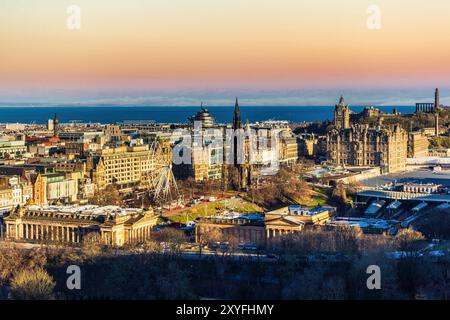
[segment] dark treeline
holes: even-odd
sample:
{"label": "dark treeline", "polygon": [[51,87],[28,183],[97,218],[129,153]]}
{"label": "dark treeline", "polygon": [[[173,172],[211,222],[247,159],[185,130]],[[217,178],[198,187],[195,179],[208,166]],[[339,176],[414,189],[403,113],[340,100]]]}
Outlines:
{"label": "dark treeline", "polygon": [[[350,260],[307,262],[301,259],[282,259],[275,263],[233,261],[227,258],[218,257],[207,260],[187,260],[175,256],[144,254],[103,258],[91,263],[82,264],[82,289],[70,291],[65,288],[66,277],[65,268],[52,268],[48,270],[56,281],[55,294],[57,298],[66,299],[194,299],[207,298],[230,299],[404,299],[427,298],[446,299],[449,289],[449,280],[446,273],[450,265],[448,261],[434,262],[411,258],[398,261],[391,261],[379,256],[363,257],[354,257]],[[368,290],[366,284],[368,276],[366,272],[367,267],[373,264],[379,265],[382,272],[381,290]]]}
{"label": "dark treeline", "polygon": [[[265,255],[255,255],[253,260],[235,255],[234,251],[211,254],[192,253],[188,259],[181,249],[184,239],[177,232],[167,232],[146,243],[126,248],[114,248],[105,246],[94,236],[88,238],[80,248],[44,245],[28,250],[21,249],[12,244],[4,243],[0,246],[0,292],[9,291],[9,297],[16,299],[191,299],[213,298],[218,299],[442,299],[447,299],[450,292],[450,261],[447,256],[437,257],[416,255],[417,250],[428,243],[421,233],[410,229],[404,229],[394,237],[379,235],[367,235],[354,228],[306,230],[301,234],[284,238],[272,245]],[[69,276],[66,271],[69,265],[78,265],[81,270],[81,290],[67,290],[66,282]],[[367,286],[367,267],[375,264],[381,269],[381,290],[369,290]],[[386,252],[402,252],[403,259],[393,259],[386,256]]]}

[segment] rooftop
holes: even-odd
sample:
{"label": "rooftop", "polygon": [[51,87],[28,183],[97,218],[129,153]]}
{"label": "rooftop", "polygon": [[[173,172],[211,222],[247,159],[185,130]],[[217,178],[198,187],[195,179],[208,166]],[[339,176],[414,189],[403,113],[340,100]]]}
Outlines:
{"label": "rooftop", "polygon": [[76,205],[66,206],[59,206],[55,205],[51,206],[42,206],[32,205],[27,207],[27,210],[32,211],[51,212],[55,213],[72,215],[74,214],[80,216],[91,216],[95,217],[108,216],[122,216],[133,215],[143,213],[144,210],[139,208],[122,208],[118,206],[108,206],[86,205],[80,206]]}
{"label": "rooftop", "polygon": [[313,216],[319,214],[332,211],[335,211],[335,208],[329,207],[321,207],[309,208],[303,207],[300,205],[289,205],[288,208],[289,212],[282,212],[279,214],[290,215],[291,215]]}

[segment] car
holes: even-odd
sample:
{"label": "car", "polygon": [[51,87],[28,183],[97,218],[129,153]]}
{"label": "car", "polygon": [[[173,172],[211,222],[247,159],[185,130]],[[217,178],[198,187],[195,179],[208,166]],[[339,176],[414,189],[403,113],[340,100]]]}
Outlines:
{"label": "car", "polygon": [[228,249],[229,245],[229,243],[228,242],[224,242],[219,244],[219,249],[226,250]]}
{"label": "car", "polygon": [[259,248],[254,244],[247,244],[243,243],[245,244],[239,244],[237,248],[238,250],[247,251],[255,251]]}
{"label": "car", "polygon": [[215,250],[219,248],[219,244],[221,243],[216,242],[218,243],[211,243],[207,245],[208,249],[213,250]]}

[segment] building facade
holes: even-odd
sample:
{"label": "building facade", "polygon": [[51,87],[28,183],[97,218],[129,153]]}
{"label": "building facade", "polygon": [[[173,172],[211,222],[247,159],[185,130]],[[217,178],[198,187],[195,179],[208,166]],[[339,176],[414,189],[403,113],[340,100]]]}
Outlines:
{"label": "building facade", "polygon": [[407,146],[408,138],[407,132],[398,125],[386,127],[370,127],[367,125],[354,125],[346,129],[332,129],[327,136],[327,158],[332,164],[343,166],[379,166],[383,173],[402,171],[406,169]]}
{"label": "building facade", "polygon": [[88,205],[86,206],[52,206],[48,207],[36,206],[23,207],[12,210],[8,216],[3,219],[6,225],[6,239],[17,241],[34,242],[44,241],[58,243],[82,243],[84,238],[91,233],[99,234],[101,239],[104,244],[115,246],[144,242],[149,239],[153,228],[157,222],[158,216],[152,210],[134,209],[124,209],[113,206],[101,207]]}
{"label": "building facade", "polygon": [[196,242],[203,242],[206,240],[211,240],[209,236],[212,233],[219,235],[219,239],[214,239],[228,242],[234,242],[240,244],[253,244],[262,247],[269,246],[288,235],[301,232],[306,227],[316,225],[323,225],[336,213],[336,208],[328,207],[310,209],[297,206],[292,206],[286,211],[269,212],[263,215],[245,215],[201,218],[196,222],[195,236]]}
{"label": "building facade", "polygon": [[100,190],[111,184],[117,185],[122,192],[131,191],[140,185],[143,181],[143,177],[149,174],[152,167],[152,154],[147,145],[131,147],[123,146],[115,148],[104,149],[100,150],[97,154],[89,157],[87,163],[87,170],[90,170],[92,180]]}
{"label": "building facade", "polygon": [[32,199],[33,195],[33,186],[27,180],[22,178],[19,176],[0,176],[0,212],[7,212],[11,209],[19,205],[23,205]]}
{"label": "building facade", "polygon": [[428,156],[429,148],[429,142],[428,138],[424,133],[420,131],[416,132],[410,132],[408,135],[408,158],[410,158]]}
{"label": "building facade", "polygon": [[0,140],[0,158],[13,158],[18,157],[22,155],[27,152],[27,148],[25,144],[25,140],[11,140],[7,139],[9,140]]}

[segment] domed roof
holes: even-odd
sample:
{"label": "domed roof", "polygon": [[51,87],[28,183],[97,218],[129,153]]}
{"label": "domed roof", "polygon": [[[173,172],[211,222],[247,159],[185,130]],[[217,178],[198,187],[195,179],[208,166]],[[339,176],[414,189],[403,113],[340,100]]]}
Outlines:
{"label": "domed roof", "polygon": [[201,121],[203,127],[210,127],[214,126],[215,121],[213,117],[210,114],[207,109],[202,106],[201,107],[201,111],[197,112],[195,116],[190,118],[190,119],[192,122],[197,121]]}

